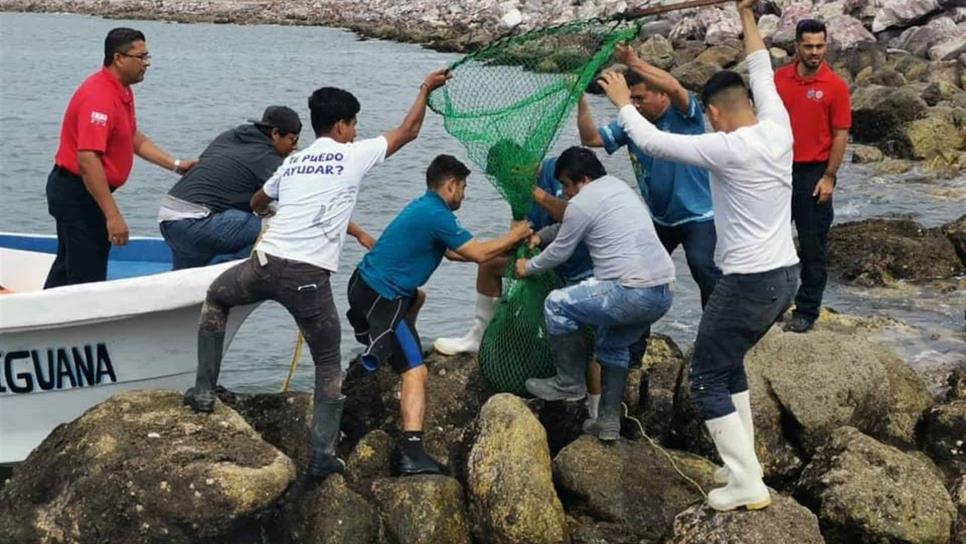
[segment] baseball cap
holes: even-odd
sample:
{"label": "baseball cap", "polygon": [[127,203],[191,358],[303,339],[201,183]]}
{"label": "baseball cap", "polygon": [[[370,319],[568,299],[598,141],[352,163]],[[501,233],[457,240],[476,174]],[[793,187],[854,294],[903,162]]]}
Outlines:
{"label": "baseball cap", "polygon": [[277,129],[280,133],[286,134],[291,133],[297,134],[301,132],[302,126],[299,116],[294,110],[285,106],[273,105],[265,109],[261,120],[249,119],[249,121],[257,126],[260,126]]}

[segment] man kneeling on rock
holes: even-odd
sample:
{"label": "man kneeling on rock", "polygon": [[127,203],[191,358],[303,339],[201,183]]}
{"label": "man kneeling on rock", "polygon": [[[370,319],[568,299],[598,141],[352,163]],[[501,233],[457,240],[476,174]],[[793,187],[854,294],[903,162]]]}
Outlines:
{"label": "man kneeling on rock", "polygon": [[[213,412],[215,402],[215,388],[222,360],[226,325],[231,307],[275,299],[293,316],[310,349],[315,366],[314,412],[311,435],[311,455],[307,474],[317,479],[344,470],[344,463],[335,454],[343,406],[339,317],[331,294],[330,277],[338,268],[340,255],[347,230],[355,230],[350,221],[362,179],[368,171],[418,136],[425,114],[429,94],[449,78],[446,72],[435,72],[427,76],[407,116],[398,127],[378,137],[356,141],[357,116],[361,105],[350,92],[329,86],[318,89],[309,98],[310,119],[317,139],[303,151],[290,155],[252,199],[251,206],[256,213],[264,212],[272,199],[279,205],[271,226],[256,246],[253,257],[223,272],[209,288],[201,313],[198,338],[198,365],[195,386],[185,391],[184,402],[197,412]],[[353,234],[362,241],[365,237],[356,230]]]}
{"label": "man kneeling on rock", "polygon": [[422,351],[411,310],[418,288],[426,283],[444,256],[453,260],[467,260],[479,263],[487,262],[507,251],[532,233],[529,223],[521,222],[504,235],[489,241],[477,241],[460,225],[453,211],[458,210],[464,198],[469,168],[450,155],[440,155],[433,160],[426,172],[427,190],[424,195],[410,202],[388,226],[372,249],[363,259],[350,279],[348,289],[349,309],[347,316],[359,341],[368,347],[360,360],[369,371],[388,361],[393,370],[402,375],[401,410],[403,431],[395,462],[400,474],[441,473],[441,466],[423,451],[422,430],[425,408],[425,385],[428,374],[422,356]]}
{"label": "man kneeling on rock", "polygon": [[527,380],[526,387],[531,394],[545,400],[579,400],[588,394],[585,379],[587,359],[581,326],[594,328],[596,356],[601,366],[602,391],[597,418],[584,421],[584,431],[606,441],[617,440],[620,433],[621,407],[628,374],[629,347],[670,308],[673,297],[672,288],[675,272],[671,258],[658,238],[647,208],[625,182],[607,173],[595,154],[587,148],[571,147],[559,157],[554,172],[569,200],[558,232],[543,252],[531,260],[521,259],[516,262],[516,275],[522,277],[549,271],[569,259],[579,243],[586,243],[593,265],[593,277],[577,284],[552,291],[545,301],[546,326],[557,372],[552,378]]}

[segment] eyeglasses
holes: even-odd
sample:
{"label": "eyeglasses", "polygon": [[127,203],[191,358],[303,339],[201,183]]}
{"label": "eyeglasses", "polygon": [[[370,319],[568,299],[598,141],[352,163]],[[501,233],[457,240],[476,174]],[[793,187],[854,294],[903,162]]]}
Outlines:
{"label": "eyeglasses", "polygon": [[143,62],[150,61],[152,57],[150,53],[146,52],[138,54],[129,54],[121,52],[116,52],[116,54],[126,57],[136,58]]}

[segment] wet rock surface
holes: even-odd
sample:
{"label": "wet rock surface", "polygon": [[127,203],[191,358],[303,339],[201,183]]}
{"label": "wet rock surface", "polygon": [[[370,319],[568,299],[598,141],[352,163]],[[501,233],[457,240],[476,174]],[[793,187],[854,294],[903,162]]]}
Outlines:
{"label": "wet rock surface", "polygon": [[682,512],[674,519],[671,535],[663,544],[766,544],[783,543],[810,544],[824,544],[817,517],[806,508],[791,498],[772,492],[772,503],[766,510],[751,512],[745,511],[717,512],[702,504],[693,506]]}
{"label": "wet rock surface", "polygon": [[213,414],[196,414],[183,405],[180,392],[149,390],[119,394],[91,409],[75,421],[58,427],[24,462],[0,493],[0,542],[106,542],[184,543],[210,539],[240,539],[260,514],[273,506],[296,476],[293,461],[263,440],[239,414],[218,401]]}
{"label": "wet rock surface", "polygon": [[949,494],[941,481],[925,463],[892,447],[882,444],[851,427],[843,427],[835,431],[804,471],[798,483],[797,498],[817,512],[826,541],[832,544],[859,542],[947,543],[957,514]]}
{"label": "wet rock surface", "polygon": [[963,266],[951,241],[940,232],[924,228],[911,220],[870,219],[861,221],[834,225],[829,233],[829,270],[839,275],[847,282],[866,287],[887,285],[899,280],[924,280],[951,277],[962,272]]}

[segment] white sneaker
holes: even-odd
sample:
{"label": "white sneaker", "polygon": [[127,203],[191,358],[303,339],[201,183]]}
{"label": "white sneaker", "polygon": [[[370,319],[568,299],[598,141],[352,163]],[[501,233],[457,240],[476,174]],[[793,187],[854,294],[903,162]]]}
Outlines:
{"label": "white sneaker", "polygon": [[[754,425],[750,402],[750,393],[747,389],[746,391],[732,395],[731,396],[733,402],[744,426],[752,447],[755,448],[754,435]],[[714,471],[713,478],[714,483],[723,485],[728,483],[730,476],[730,472],[726,466],[721,466]],[[763,470],[759,464],[759,474],[763,476]]]}
{"label": "white sneaker", "polygon": [[708,495],[708,503],[711,508],[720,511],[727,511],[742,507],[751,510],[763,509],[771,503],[770,492],[761,480],[759,464],[754,449],[750,444],[740,416],[736,412],[725,416],[705,421],[718,452],[731,474],[727,486],[711,490]]}
{"label": "white sneaker", "polygon": [[476,313],[472,327],[464,336],[457,338],[438,338],[433,345],[434,349],[444,355],[455,355],[461,353],[477,353],[485,330],[494,312],[499,298],[487,296],[477,293]]}

